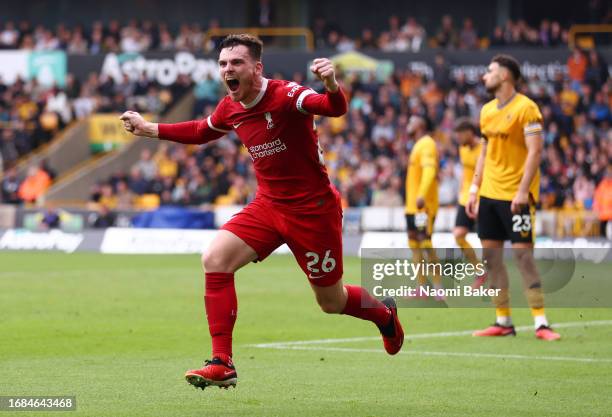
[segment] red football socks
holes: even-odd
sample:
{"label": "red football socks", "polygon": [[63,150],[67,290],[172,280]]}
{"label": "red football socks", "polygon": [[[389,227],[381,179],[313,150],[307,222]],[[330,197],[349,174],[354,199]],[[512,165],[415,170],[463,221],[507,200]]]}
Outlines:
{"label": "red football socks", "polygon": [[379,327],[388,325],[391,316],[391,312],[384,304],[373,297],[363,288],[359,286],[349,285],[345,285],[348,296],[347,302],[342,314],[350,315],[355,317],[374,322]]}
{"label": "red football socks", "polygon": [[234,283],[234,273],[215,273],[206,273],[205,288],[205,306],[210,333],[212,340],[212,355],[227,360],[227,357],[232,357],[232,333],[237,315],[237,301]]}

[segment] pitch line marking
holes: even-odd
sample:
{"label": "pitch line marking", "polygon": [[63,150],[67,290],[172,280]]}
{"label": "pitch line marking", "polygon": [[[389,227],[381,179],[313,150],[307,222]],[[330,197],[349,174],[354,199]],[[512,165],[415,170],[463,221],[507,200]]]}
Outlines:
{"label": "pitch line marking", "polygon": [[[379,340],[381,336],[373,337],[333,338],[329,339],[309,340],[268,343],[246,345],[250,347],[286,350],[336,351],[341,352],[384,353],[379,349],[353,348],[322,346],[326,344],[356,342]],[[404,350],[399,353],[405,354],[429,356],[446,356],[478,358],[512,359],[521,360],[539,360],[596,363],[612,363],[612,358],[588,358],[557,356],[535,356],[512,354],[477,353],[469,352],[450,352],[428,351],[418,351]],[[408,335],[405,339],[428,339],[444,337],[454,337],[471,335],[474,330],[466,330],[462,331],[448,332],[426,333]],[[597,320],[595,321],[555,323],[555,328],[572,328],[586,326],[607,326],[612,325],[612,320]],[[533,329],[533,326],[526,325],[515,328],[520,331]]]}
{"label": "pitch line marking", "polygon": [[[399,353],[403,354],[431,356],[481,358],[507,359],[528,360],[538,360],[557,361],[576,362],[599,363],[612,363],[612,358],[586,358],[576,357],[554,356],[536,356],[512,354],[472,353],[474,352],[453,352],[431,351],[416,351],[404,350]],[[382,349],[343,348],[337,347],[301,346],[278,346],[273,349],[292,350],[332,351],[344,352],[373,353],[385,353]]]}
{"label": "pitch line marking", "polygon": [[[375,336],[371,337],[334,338],[311,340],[294,341],[252,344],[248,345],[249,347],[266,348],[273,348],[290,346],[313,345],[358,342],[379,340],[381,336]],[[452,337],[472,335],[475,330],[465,330],[461,331],[412,334],[406,335],[406,340],[423,339],[428,339],[444,337]],[[554,328],[570,328],[586,326],[607,326],[612,325],[612,320],[597,320],[593,321],[555,323]],[[533,330],[533,326],[529,325],[515,327],[517,331]]]}

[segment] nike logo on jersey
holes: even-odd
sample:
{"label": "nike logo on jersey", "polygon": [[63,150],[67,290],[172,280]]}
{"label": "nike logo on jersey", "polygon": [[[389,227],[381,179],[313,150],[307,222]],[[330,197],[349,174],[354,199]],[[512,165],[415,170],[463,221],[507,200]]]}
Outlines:
{"label": "nike logo on jersey", "polygon": [[233,128],[236,129],[245,122],[239,122],[241,123],[236,123],[232,124]]}
{"label": "nike logo on jersey", "polygon": [[317,279],[325,277],[325,275],[315,276],[311,274],[308,274],[308,277],[311,279]]}

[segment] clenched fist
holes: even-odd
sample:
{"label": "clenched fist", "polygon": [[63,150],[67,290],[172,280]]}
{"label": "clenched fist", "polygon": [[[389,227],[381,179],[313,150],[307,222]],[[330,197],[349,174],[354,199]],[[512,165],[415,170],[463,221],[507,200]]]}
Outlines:
{"label": "clenched fist", "polygon": [[326,89],[331,92],[334,92],[338,90],[338,84],[335,78],[335,71],[333,63],[329,59],[325,58],[317,58],[313,60],[313,63],[310,68],[311,72],[315,74],[324,84]]}
{"label": "clenched fist", "polygon": [[124,127],[127,131],[132,133],[137,136],[158,137],[158,131],[156,123],[147,122],[138,112],[127,111],[120,116],[120,119],[124,122]]}

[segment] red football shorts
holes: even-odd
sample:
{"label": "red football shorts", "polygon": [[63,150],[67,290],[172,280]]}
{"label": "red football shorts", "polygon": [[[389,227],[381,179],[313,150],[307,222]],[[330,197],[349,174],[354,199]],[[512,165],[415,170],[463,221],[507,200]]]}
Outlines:
{"label": "red football shorts", "polygon": [[260,262],[283,243],[287,243],[298,263],[312,284],[318,286],[329,286],[334,284],[343,277],[342,248],[342,210],[339,201],[335,202],[331,210],[327,209],[321,213],[295,213],[282,210],[259,198],[256,198],[241,211],[232,217],[221,229],[232,232],[256,251]]}

